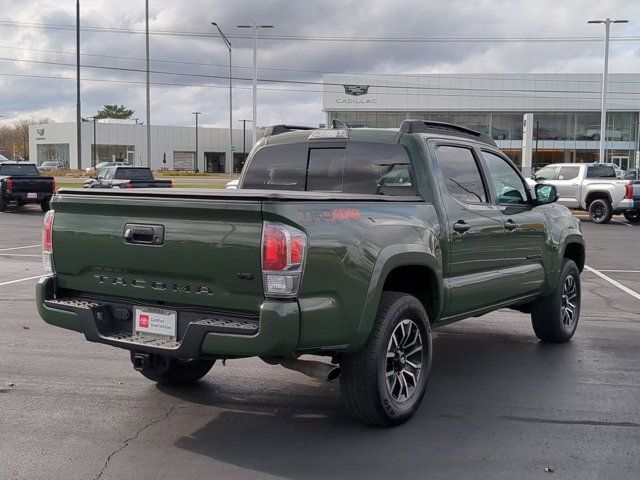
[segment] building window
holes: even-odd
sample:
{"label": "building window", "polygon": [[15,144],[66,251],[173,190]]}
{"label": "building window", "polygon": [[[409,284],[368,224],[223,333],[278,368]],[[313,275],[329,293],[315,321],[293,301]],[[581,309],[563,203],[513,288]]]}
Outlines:
{"label": "building window", "polygon": [[224,152],[204,152],[205,160],[205,171],[209,173],[225,173],[225,160],[226,156]]}
{"label": "building window", "polygon": [[131,145],[109,145],[100,144],[91,146],[93,164],[94,166],[102,162],[120,162],[134,164],[135,160],[135,146]]}
{"label": "building window", "polygon": [[64,168],[68,168],[70,159],[69,154],[69,144],[37,144],[37,163],[40,164],[46,161],[52,161],[61,162],[64,166]]}

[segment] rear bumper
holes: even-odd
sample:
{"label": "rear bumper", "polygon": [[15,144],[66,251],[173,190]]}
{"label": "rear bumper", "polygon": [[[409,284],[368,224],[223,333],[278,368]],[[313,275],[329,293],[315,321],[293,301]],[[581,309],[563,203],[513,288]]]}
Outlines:
{"label": "rear bumper", "polygon": [[617,206],[616,211],[623,211],[636,209],[636,208],[640,207],[640,203],[639,201],[640,199],[628,198],[620,201]]}
{"label": "rear bumper", "polygon": [[239,315],[178,308],[178,340],[159,340],[132,334],[132,319],[123,319],[123,313],[128,310],[130,315],[133,304],[123,299],[116,302],[76,297],[56,298],[54,276],[42,277],[36,286],[37,306],[39,314],[46,323],[63,328],[83,333],[88,341],[106,344],[133,351],[157,354],[174,358],[225,357],[240,357],[259,356],[268,357],[292,355],[296,351],[299,335],[300,315],[297,302],[283,301],[264,301],[259,316]]}
{"label": "rear bumper", "polygon": [[53,194],[51,193],[38,192],[37,197],[33,198],[28,198],[28,192],[5,192],[2,194],[6,202],[14,201],[22,203],[40,203],[46,200],[50,200]]}

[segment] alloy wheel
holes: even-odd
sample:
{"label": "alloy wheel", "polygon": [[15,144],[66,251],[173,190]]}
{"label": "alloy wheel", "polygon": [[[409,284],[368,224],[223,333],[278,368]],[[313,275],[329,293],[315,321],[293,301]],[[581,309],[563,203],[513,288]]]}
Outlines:
{"label": "alloy wheel", "polygon": [[576,280],[573,275],[568,275],[565,279],[562,289],[561,310],[561,317],[563,326],[567,329],[572,329],[577,319],[578,301],[578,293]]}
{"label": "alloy wheel", "polygon": [[396,402],[405,402],[413,395],[419,382],[422,368],[423,352],[423,341],[422,334],[417,324],[412,320],[404,318],[395,328],[389,340],[386,357],[386,367],[385,376],[388,393]]}

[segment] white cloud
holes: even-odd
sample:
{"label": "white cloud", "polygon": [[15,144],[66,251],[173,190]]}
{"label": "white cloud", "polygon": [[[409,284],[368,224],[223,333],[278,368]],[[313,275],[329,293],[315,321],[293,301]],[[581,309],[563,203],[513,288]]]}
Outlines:
{"label": "white cloud", "polygon": [[[232,36],[243,32],[234,26],[257,21],[277,26],[268,34],[331,37],[446,37],[450,38],[602,36],[602,25],[587,25],[586,20],[605,16],[640,19],[639,2],[614,1],[504,1],[480,0],[473,1],[375,0],[326,0],[322,1],[266,0],[261,2],[246,0],[155,0],[151,2],[151,29],[156,30],[213,32],[210,22],[216,20],[231,37],[236,77],[250,77],[252,57],[252,40]],[[602,43],[556,43],[507,42],[423,43],[282,41],[260,40],[260,77],[278,80],[321,81],[321,72],[439,73],[446,72],[599,72],[602,66]],[[220,76],[216,78],[152,74],[152,82],[198,85],[202,86],[152,86],[152,123],[190,126],[194,110],[205,112],[201,120],[205,125],[226,126],[228,121],[227,51],[218,37],[200,38],[152,35],[150,52],[153,59],[197,63],[201,65],[153,62],[152,70]],[[59,121],[73,121],[75,114],[75,81],[69,80],[0,76],[0,114],[10,119],[33,115],[47,116]],[[323,122],[321,86],[262,83],[259,95],[259,124],[282,122],[313,125]],[[75,31],[19,27],[1,24],[0,57],[74,64],[74,54],[32,51],[75,52]],[[108,83],[102,80],[144,82],[144,73],[83,68],[83,114],[92,115],[103,103],[122,103],[136,110],[136,116],[144,120],[144,84]],[[144,58],[144,35],[82,31],[82,53],[115,57],[84,56],[83,64],[142,69],[145,62],[124,57]],[[127,0],[81,0],[83,26],[142,29],[144,25],[144,3]],[[71,25],[75,22],[74,4],[67,0],[0,0],[0,20]],[[74,78],[74,67],[0,60],[0,73]],[[612,42],[610,71],[614,72],[636,72],[640,70],[640,42]],[[251,118],[251,82],[237,80],[234,93],[234,119]],[[613,26],[613,36],[633,36],[637,30],[637,23]]]}

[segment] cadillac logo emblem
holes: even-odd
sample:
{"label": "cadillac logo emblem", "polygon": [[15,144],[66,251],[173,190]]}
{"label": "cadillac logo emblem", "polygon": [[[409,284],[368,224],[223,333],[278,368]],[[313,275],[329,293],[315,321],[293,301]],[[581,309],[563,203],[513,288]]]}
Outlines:
{"label": "cadillac logo emblem", "polygon": [[369,85],[343,85],[346,94],[354,96],[358,96],[363,95],[368,93]]}
{"label": "cadillac logo emblem", "polygon": [[37,135],[40,136],[44,136],[45,130],[44,128],[40,129],[37,129]]}

